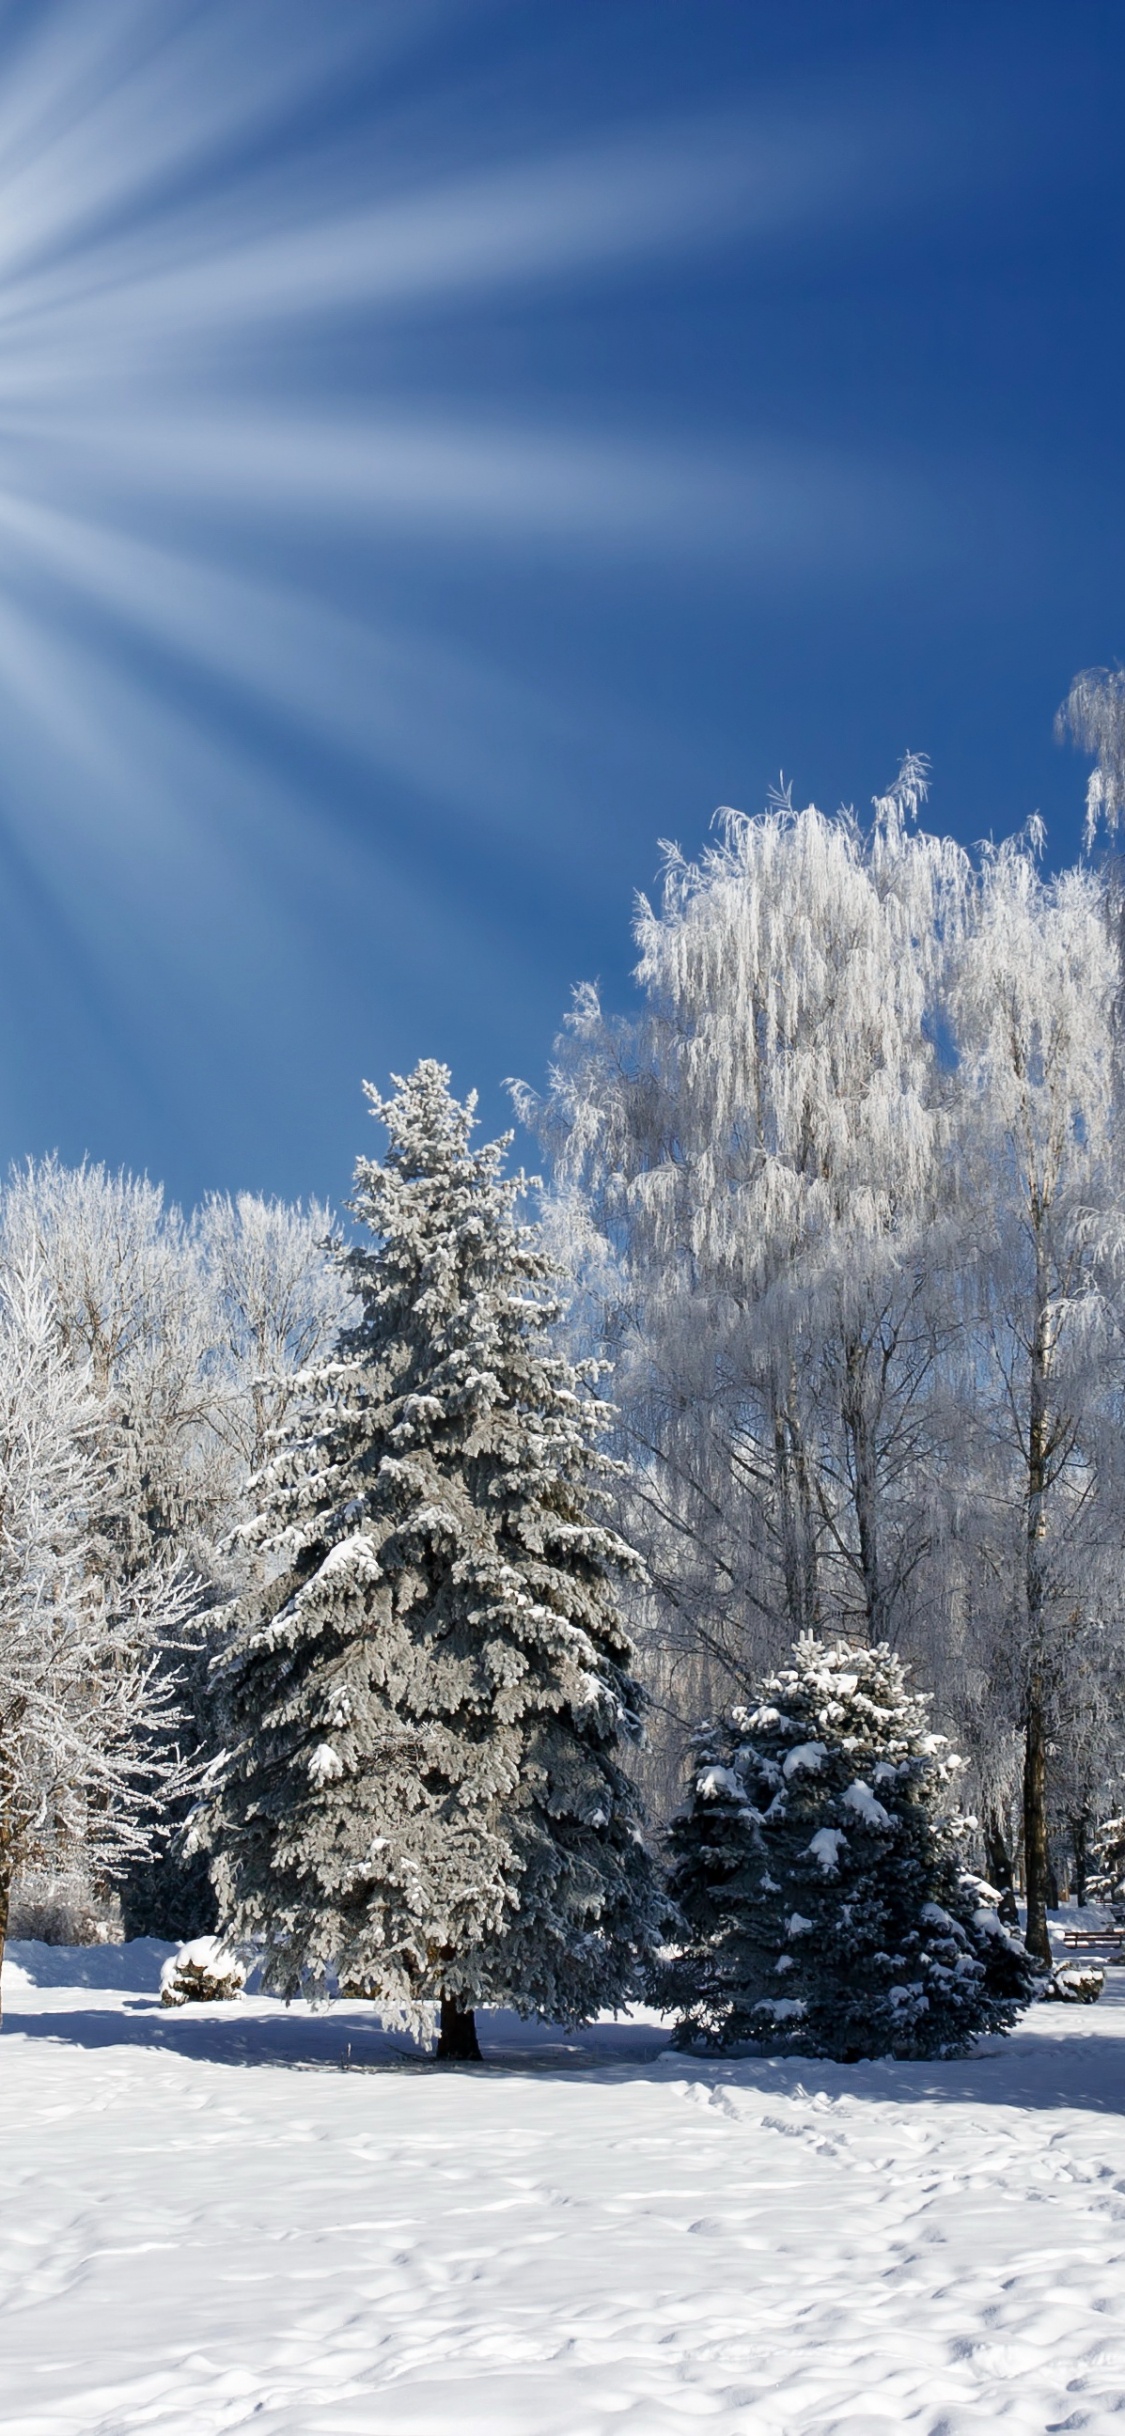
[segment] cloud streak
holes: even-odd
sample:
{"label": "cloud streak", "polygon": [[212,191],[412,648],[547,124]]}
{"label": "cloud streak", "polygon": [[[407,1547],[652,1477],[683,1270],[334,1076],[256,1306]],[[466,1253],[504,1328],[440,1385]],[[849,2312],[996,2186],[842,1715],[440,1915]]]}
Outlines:
{"label": "cloud streak", "polygon": [[[515,302],[542,312],[566,287],[675,276],[735,243],[770,264],[791,238],[897,208],[925,170],[913,123],[875,102],[853,111],[725,106],[531,144],[502,114],[483,134],[443,104],[427,122],[424,67],[433,38],[475,16],[449,0],[374,0],[329,10],[278,0],[50,0],[0,21],[0,691],[7,832],[70,940],[86,925],[113,1042],[159,997],[170,1072],[187,1075],[192,1021],[216,1057],[242,1020],[244,1064],[261,1057],[272,1019],[296,1056],[297,1017],[262,1015],[286,962],[307,968],[326,1005],[347,999],[325,940],[355,934],[357,893],[366,894],[386,971],[403,972],[427,923],[442,937],[442,986],[454,992],[459,950],[451,896],[474,889],[480,926],[503,878],[553,904],[594,886],[581,813],[557,811],[580,793],[577,727],[603,733],[578,692],[569,713],[503,668],[483,638],[464,644],[436,618],[389,607],[397,555],[445,573],[509,564],[710,586],[878,575],[940,555],[950,544],[912,483],[883,464],[762,429],[683,433],[590,395],[574,412],[458,389],[456,344],[436,385],[431,346]],[[345,103],[360,85],[367,96],[352,128]]]}
{"label": "cloud streak", "polygon": [[488,425],[316,412],[282,415],[266,410],[182,414],[153,408],[132,427],[91,410],[80,417],[5,415],[0,465],[11,499],[98,500],[127,514],[130,501],[204,502],[233,518],[297,527],[321,520],[352,532],[421,532],[448,543],[551,543],[589,555],[737,562],[743,571],[896,565],[938,545],[938,532],[915,488],[893,471],[833,452],[760,438],[740,449],[699,449],[517,424]]}
{"label": "cloud streak", "polygon": [[[728,114],[566,152],[546,161],[520,160],[454,181],[439,174],[419,190],[386,197],[373,207],[324,214],[309,197],[305,216],[282,229],[239,238],[226,214],[188,215],[165,232],[169,260],[153,266],[150,241],[136,233],[19,277],[19,255],[29,242],[17,208],[0,261],[8,282],[0,301],[0,325],[22,323],[29,338],[48,336],[55,315],[106,345],[178,331],[196,334],[361,306],[377,311],[426,308],[514,285],[524,287],[657,254],[666,257],[733,234],[770,237],[838,210],[869,185],[868,152],[860,131],[839,125],[775,127]],[[50,233],[53,214],[40,208],[31,214],[37,236]]]}

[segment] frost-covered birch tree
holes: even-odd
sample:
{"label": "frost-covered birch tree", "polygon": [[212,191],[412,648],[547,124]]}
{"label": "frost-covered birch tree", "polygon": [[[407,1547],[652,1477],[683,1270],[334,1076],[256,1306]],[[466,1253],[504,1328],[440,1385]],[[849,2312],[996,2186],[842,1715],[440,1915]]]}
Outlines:
{"label": "frost-covered birch tree", "polygon": [[1069,736],[1077,745],[1093,754],[1096,762],[1087,786],[1086,844],[1092,846],[1103,823],[1110,837],[1116,836],[1125,808],[1125,669],[1090,668],[1077,674],[1056,719],[1056,731],[1061,739]]}
{"label": "frost-covered birch tree", "polygon": [[[304,1362],[325,1350],[345,1312],[346,1292],[325,1251],[331,1215],[316,1203],[306,1210],[248,1195],[211,1197],[189,1223],[152,1183],[87,1162],[72,1170],[50,1157],[14,1172],[0,1202],[0,1273],[37,1269],[48,1293],[59,1351],[87,1401],[86,1429],[97,1456],[98,1523],[92,1558],[111,1601],[157,1570],[190,1572],[197,1586],[193,1610],[183,1609],[175,1648],[163,1629],[152,1650],[160,1668],[177,1676],[177,1740],[201,1759],[214,1749],[206,1675],[224,1605],[237,1583],[228,1538],[244,1515],[246,1483],[262,1457],[269,1428],[281,1420]],[[185,1867],[168,1838],[181,1816],[160,1797],[162,1835],[150,1852],[140,1844],[122,1886],[127,1925],[132,1933],[191,1934],[213,1925],[212,1901],[203,1864]],[[154,1730],[167,1741],[154,1707]]]}
{"label": "frost-covered birch tree", "polygon": [[32,1860],[56,1867],[79,1851],[89,1867],[112,1872],[147,1844],[146,1815],[157,1790],[174,1796],[185,1778],[173,1736],[175,1686],[153,1659],[154,1642],[181,1624],[192,1590],[173,1576],[137,1577],[127,1589],[110,1586],[100,1557],[104,1482],[98,1448],[98,1409],[86,1379],[60,1350],[57,1316],[43,1277],[32,1265],[7,1269],[0,1287],[0,1956],[15,1870]]}
{"label": "frost-covered birch tree", "polygon": [[360,1160],[353,1208],[370,1238],[343,1261],[361,1315],[307,1380],[307,1398],[262,1477],[262,1508],[246,1537],[279,1567],[265,1593],[249,1597],[221,1681],[230,1757],[200,1832],[210,1845],[226,1930],[264,1946],[266,1983],[286,1994],[323,1987],[330,1972],[413,2019],[440,2002],[442,2056],[475,2056],[474,2006],[488,2001],[573,2022],[626,1997],[655,1926],[653,1879],[622,1749],[636,1736],[638,1699],[617,1589],[635,1559],[599,1516],[601,1406],[590,1374],[554,1349],[559,1284],[535,1231],[515,1216],[524,1181],[502,1175],[507,1141],[472,1148],[473,1104],[454,1101],[446,1068],[424,1061],[389,1101],[368,1093],[390,1139],[385,1163]]}
{"label": "frost-covered birch tree", "polygon": [[[1121,1661],[1125,1500],[1125,1181],[1122,1130],[1125,931],[1117,866],[1040,875],[1034,832],[976,858],[918,829],[924,773],[910,761],[868,830],[779,802],[757,821],[728,815],[720,841],[694,865],[670,855],[663,905],[639,911],[641,1013],[617,1024],[583,991],[540,1123],[555,1155],[555,1222],[583,1275],[588,1340],[611,1346],[632,1474],[629,1526],[648,1562],[656,1642],[680,1660],[680,1710],[725,1705],[724,1671],[738,1682],[804,1631],[893,1644],[919,1664],[969,1756],[990,1873],[1010,1890],[1015,1840],[1023,1844],[1033,1947],[1045,1959],[1051,1821],[1082,1867],[1101,1772],[1116,1778],[1112,1726]],[[1125,805],[1125,679],[1096,669],[1075,681],[1062,721],[1098,758],[1088,800],[1089,839]]]}
{"label": "frost-covered birch tree", "polygon": [[323,1204],[291,1205],[250,1194],[210,1195],[190,1221],[148,1179],[111,1173],[91,1162],[69,1170],[52,1157],[14,1172],[0,1203],[0,1262],[36,1261],[49,1282],[62,1350],[86,1376],[103,1421],[107,1503],[105,1531],[122,1578],[173,1551],[205,1575],[216,1566],[218,1548],[238,1521],[245,1484],[262,1459],[269,1433],[283,1418],[297,1376],[329,1346],[347,1311],[346,1287],[327,1253],[333,1218]]}
{"label": "frost-covered birch tree", "polygon": [[85,1380],[99,1417],[106,1562],[123,1581],[161,1561],[186,1560],[205,1575],[215,1539],[237,1519],[229,1507],[229,1471],[211,1424],[214,1395],[207,1360],[212,1339],[204,1280],[182,1215],[148,1179],[110,1173],[92,1162],[69,1170],[52,1157],[13,1172],[0,1205],[0,1263],[38,1266],[49,1288],[62,1353]]}
{"label": "frost-covered birch tree", "polygon": [[877,1641],[917,1631],[931,1595],[932,1553],[942,1525],[926,1398],[949,1312],[939,1286],[953,1227],[944,1155],[951,1088],[937,1048],[947,941],[957,934],[968,878],[964,856],[915,827],[925,786],[922,764],[909,760],[866,834],[852,820],[778,803],[758,820],[728,814],[720,841],[695,865],[670,854],[661,909],[642,903],[637,926],[644,1011],[634,1022],[613,1024],[590,991],[581,992],[541,1124],[555,1154],[559,1221],[568,1219],[589,1281],[591,1327],[610,1343],[635,1477],[630,1519],[659,1592],[663,1637],[739,1678],[804,1632],[827,1629]]}
{"label": "frost-covered birch tree", "polygon": [[212,1392],[211,1425],[234,1461],[231,1493],[236,1500],[265,1459],[272,1436],[282,1426],[306,1368],[325,1356],[348,1315],[348,1290],[339,1262],[328,1256],[335,1229],[331,1210],[314,1200],[306,1206],[245,1193],[207,1196],[192,1225],[191,1240],[201,1268],[209,1338],[207,1369]]}
{"label": "frost-covered birch tree", "polygon": [[1023,1736],[1022,1813],[1030,1948],[1047,1963],[1049,1748],[1053,1720],[1084,1661],[1089,1631],[1117,1610],[1123,1535],[1119,1495],[1108,1497],[1106,1425],[1113,1357],[1113,1313],[1105,1297],[1098,1249],[1119,1198],[1114,1023],[1122,976],[1103,883],[1088,867],[1041,877],[1035,835],[986,853],[952,996],[960,1063],[960,1148],[973,1224],[965,1247],[964,1284],[970,1301],[962,1391],[966,1500],[974,1507],[977,1615],[987,1638],[981,1656]]}

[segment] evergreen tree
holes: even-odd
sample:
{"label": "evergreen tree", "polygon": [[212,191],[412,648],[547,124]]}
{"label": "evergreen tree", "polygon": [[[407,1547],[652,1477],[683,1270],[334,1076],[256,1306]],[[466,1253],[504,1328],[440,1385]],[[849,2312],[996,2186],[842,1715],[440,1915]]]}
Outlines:
{"label": "evergreen tree", "polygon": [[668,1998],[682,2014],[678,2043],[738,2044],[852,2060],[890,2053],[901,2057],[957,2054],[979,2033],[1007,2028],[1032,1993],[1034,1967],[999,1922],[988,1891],[961,1866],[957,1826],[938,1807],[958,1763],[927,1723],[927,1701],[909,1690],[900,1663],[887,1647],[827,1646],[808,1635],[797,1642],[791,1664],[765,1683],[755,1708],[733,1710],[730,1723],[701,1736],[690,1808],[672,1826],[673,1892],[687,1927],[682,1949],[668,1972]]}
{"label": "evergreen tree", "polygon": [[513,1214],[525,1182],[501,1174],[509,1138],[473,1150],[474,1101],[454,1101],[447,1068],[425,1060],[388,1102],[366,1087],[390,1140],[386,1164],[360,1160],[353,1208],[373,1240],[341,1257],[361,1316],[309,1378],[305,1408],[262,1476],[262,1510],[246,1536],[283,1566],[266,1592],[246,1603],[222,1682],[230,1758],[205,1823],[226,1930],[264,1944],[266,1983],[284,1995],[321,1988],[330,1970],[409,2020],[441,2001],[441,2056],[475,2056],[474,2006],[487,2001],[573,2023],[627,1997],[655,1926],[656,1896],[635,1793],[618,1753],[638,1732],[630,1647],[618,1617],[614,1583],[635,1565],[627,1546],[592,1517],[605,1412],[585,1371],[552,1351],[556,1276],[533,1230]]}

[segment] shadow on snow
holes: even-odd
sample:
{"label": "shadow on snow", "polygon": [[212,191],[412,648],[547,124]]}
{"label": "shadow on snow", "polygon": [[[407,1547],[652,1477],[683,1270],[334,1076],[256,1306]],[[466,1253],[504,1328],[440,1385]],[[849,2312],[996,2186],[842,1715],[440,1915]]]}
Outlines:
{"label": "shadow on snow", "polygon": [[[850,2099],[901,2107],[925,2100],[1037,2110],[1062,2108],[1118,2114],[1125,2112],[1125,1973],[1114,1972],[1099,2006],[1060,2018],[1063,2009],[1035,2010],[1030,2028],[987,2041],[969,2057],[948,2063],[880,2060],[849,2066],[809,2057],[720,2057],[671,2050],[667,2032],[657,2021],[602,2022],[575,2032],[485,2009],[477,2017],[485,2061],[479,2066],[439,2067],[405,2036],[384,2030],[362,2004],[335,2004],[322,2012],[275,2006],[267,2014],[236,2003],[170,2011],[136,1985],[141,1974],[133,1969],[131,1991],[116,1985],[119,2003],[24,2010],[20,1999],[36,1986],[81,1987],[74,1954],[42,1963],[25,1948],[4,2012],[3,2035],[97,2050],[126,2048],[236,2068],[267,2067],[371,2074],[457,2070],[473,2079],[591,2075],[611,2080],[691,2081],[717,2096],[723,2091]],[[105,1949],[91,1949],[88,1985],[104,1992],[115,1986]],[[154,1986],[166,1948],[154,1948],[152,1977]]]}

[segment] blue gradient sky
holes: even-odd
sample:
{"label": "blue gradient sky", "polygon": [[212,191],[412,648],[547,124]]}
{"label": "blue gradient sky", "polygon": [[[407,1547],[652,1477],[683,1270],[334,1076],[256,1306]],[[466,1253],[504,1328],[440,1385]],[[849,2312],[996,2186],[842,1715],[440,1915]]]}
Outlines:
{"label": "blue gradient sky", "polygon": [[801,800],[866,804],[910,745],[933,756],[932,820],[968,840],[1044,811],[1057,860],[1077,851],[1086,766],[1052,742],[1052,714],[1077,668],[1125,654],[1125,487],[1122,458],[1125,15],[1119,0],[882,6],[866,0],[363,0],[7,0],[0,37],[0,1160],[53,1148],[150,1170],[187,1200],[219,1184],[341,1196],[367,1132],[358,1085],[437,1053],[501,1124],[506,1074],[541,1082],[572,982],[598,975],[610,1000],[628,1002],[631,892],[653,885],[661,836],[695,851],[719,802],[757,809],[782,770]]}

